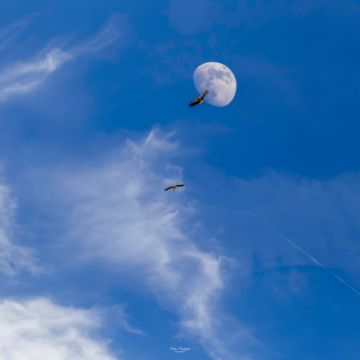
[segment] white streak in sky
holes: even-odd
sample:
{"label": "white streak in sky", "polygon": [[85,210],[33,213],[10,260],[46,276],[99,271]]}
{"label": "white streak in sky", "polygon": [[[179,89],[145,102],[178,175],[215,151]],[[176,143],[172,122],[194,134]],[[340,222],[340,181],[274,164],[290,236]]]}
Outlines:
{"label": "white streak in sky", "polygon": [[342,284],[357,295],[360,296],[360,291],[355,288],[331,270],[329,269],[319,261],[286,236],[277,229],[268,223],[263,220],[253,212],[248,210],[247,212],[256,218],[259,222],[265,226],[284,240],[307,258],[316,265],[320,267],[336,280]]}

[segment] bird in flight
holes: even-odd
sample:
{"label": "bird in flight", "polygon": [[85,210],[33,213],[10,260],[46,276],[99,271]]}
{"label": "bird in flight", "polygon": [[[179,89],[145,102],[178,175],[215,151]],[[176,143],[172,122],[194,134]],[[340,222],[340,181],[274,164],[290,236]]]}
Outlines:
{"label": "bird in flight", "polygon": [[208,95],[209,91],[207,90],[205,90],[202,94],[189,104],[190,107],[192,107],[196,105],[201,104],[203,103],[206,96]]}
{"label": "bird in flight", "polygon": [[163,190],[166,191],[173,189],[171,190],[175,191],[177,188],[184,187],[184,184],[175,184],[177,185],[173,185],[168,187]]}

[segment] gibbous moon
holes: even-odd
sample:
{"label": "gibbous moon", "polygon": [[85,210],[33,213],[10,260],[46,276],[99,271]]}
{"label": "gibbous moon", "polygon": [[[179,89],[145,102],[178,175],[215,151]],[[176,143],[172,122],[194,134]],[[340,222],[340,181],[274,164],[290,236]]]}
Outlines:
{"label": "gibbous moon", "polygon": [[197,90],[200,94],[206,90],[210,91],[205,100],[212,105],[220,107],[223,107],[229,104],[233,99],[235,95],[237,86],[236,79],[232,71],[226,65],[216,62],[208,62],[199,66],[195,69],[193,77],[195,86]]}

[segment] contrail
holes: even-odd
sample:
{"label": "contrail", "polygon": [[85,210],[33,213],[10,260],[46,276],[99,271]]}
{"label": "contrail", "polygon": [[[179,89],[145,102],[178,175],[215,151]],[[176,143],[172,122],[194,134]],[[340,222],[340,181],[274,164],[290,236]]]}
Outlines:
{"label": "contrail", "polygon": [[307,258],[325,271],[335,279],[346,287],[360,297],[360,291],[355,288],[335,273],[329,269],[318,260],[311,255],[290,239],[273,226],[261,219],[261,218],[251,211],[247,210],[247,212],[257,219],[259,222],[276,234],[284,240],[289,244],[295,249],[301,253]]}

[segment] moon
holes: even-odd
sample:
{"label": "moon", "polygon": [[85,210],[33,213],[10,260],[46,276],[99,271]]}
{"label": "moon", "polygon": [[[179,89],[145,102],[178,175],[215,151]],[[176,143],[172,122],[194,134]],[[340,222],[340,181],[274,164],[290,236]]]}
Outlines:
{"label": "moon", "polygon": [[205,100],[212,105],[219,107],[224,107],[231,103],[235,95],[237,87],[236,79],[232,71],[228,67],[221,63],[215,62],[206,62],[195,69],[193,76],[194,83],[196,88],[199,93],[202,93],[206,90],[210,91]]}

